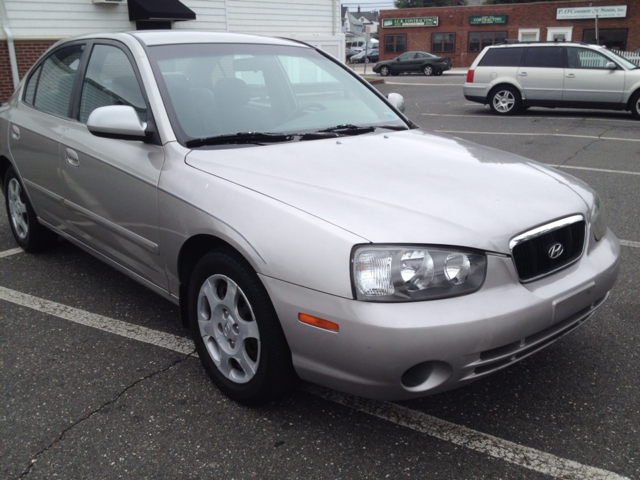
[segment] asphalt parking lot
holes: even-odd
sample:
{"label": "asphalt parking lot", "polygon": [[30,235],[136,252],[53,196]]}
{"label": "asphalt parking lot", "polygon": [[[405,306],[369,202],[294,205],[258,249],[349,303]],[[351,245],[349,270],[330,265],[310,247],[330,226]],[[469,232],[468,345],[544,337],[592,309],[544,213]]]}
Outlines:
{"label": "asphalt parking lot", "polygon": [[583,326],[536,355],[465,388],[411,402],[391,403],[366,401],[303,383],[291,397],[255,410],[230,402],[213,387],[194,355],[188,332],[182,329],[176,307],[66,242],[42,254],[30,255],[15,248],[2,200],[0,206],[0,477],[8,479],[109,479],[113,478],[224,479],[357,479],[361,478],[488,479],[640,479],[640,200],[640,124],[627,112],[533,109],[514,117],[496,117],[485,107],[467,102],[462,95],[463,76],[404,76],[388,77],[379,91],[402,93],[407,105],[406,114],[422,127],[515,153],[548,164],[588,182],[602,196],[609,213],[609,224],[623,244],[620,277],[607,303]]}

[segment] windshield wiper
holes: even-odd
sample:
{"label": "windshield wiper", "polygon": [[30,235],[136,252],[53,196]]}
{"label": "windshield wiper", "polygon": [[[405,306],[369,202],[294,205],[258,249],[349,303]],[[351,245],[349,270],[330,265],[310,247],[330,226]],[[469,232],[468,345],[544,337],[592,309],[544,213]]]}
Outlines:
{"label": "windshield wiper", "polygon": [[287,142],[295,139],[294,135],[288,134],[273,133],[253,132],[240,132],[240,133],[216,136],[190,140],[185,143],[186,148],[192,148],[204,146],[236,144],[263,144],[270,143]]}
{"label": "windshield wiper", "polygon": [[393,130],[405,130],[408,128],[406,126],[394,125],[361,125],[361,126],[350,124],[343,124],[332,127],[320,130],[317,132],[333,132],[342,134],[347,135],[356,135],[373,132],[378,128]]}

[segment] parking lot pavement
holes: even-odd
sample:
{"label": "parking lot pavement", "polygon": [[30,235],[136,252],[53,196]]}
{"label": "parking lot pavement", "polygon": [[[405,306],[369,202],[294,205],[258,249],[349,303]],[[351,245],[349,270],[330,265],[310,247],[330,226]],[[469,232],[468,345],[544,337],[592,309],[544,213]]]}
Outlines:
{"label": "parking lot pavement", "polygon": [[461,93],[463,78],[415,76],[394,77],[394,83],[379,86],[383,94],[394,90],[405,96],[408,116],[424,127],[561,166],[564,171],[587,181],[603,195],[613,229],[623,241],[620,278],[607,303],[586,324],[547,349],[481,381],[458,390],[410,402],[392,403],[366,401],[304,384],[292,396],[263,408],[249,409],[229,401],[212,386],[193,354],[187,332],[181,328],[176,307],[64,241],[49,251],[34,256],[16,250],[10,234],[4,203],[0,200],[0,477],[9,479],[70,478],[422,478],[447,479],[640,478],[640,299],[640,222],[638,206],[640,191],[640,143],[633,141],[640,124],[621,112],[585,112],[533,109],[510,120],[492,116],[481,106],[467,103]]}

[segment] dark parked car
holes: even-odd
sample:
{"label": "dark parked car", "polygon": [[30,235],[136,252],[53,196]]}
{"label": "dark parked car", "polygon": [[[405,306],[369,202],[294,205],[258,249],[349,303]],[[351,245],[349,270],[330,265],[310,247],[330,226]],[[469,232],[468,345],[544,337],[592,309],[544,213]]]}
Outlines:
{"label": "dark parked car", "polygon": [[345,59],[348,61],[354,56],[359,54],[360,52],[357,50],[352,49],[350,48],[346,48],[345,53]]}
{"label": "dark parked car", "polygon": [[391,60],[387,60],[377,63],[373,69],[375,73],[379,73],[383,76],[392,75],[397,75],[400,73],[420,72],[427,76],[434,75],[440,75],[444,71],[451,69],[451,62],[449,57],[440,57],[427,52],[419,51],[406,52]]}
{"label": "dark parked car", "polygon": [[372,49],[365,52],[361,52],[351,57],[350,60],[353,63],[362,63],[377,62],[379,58],[379,49]]}

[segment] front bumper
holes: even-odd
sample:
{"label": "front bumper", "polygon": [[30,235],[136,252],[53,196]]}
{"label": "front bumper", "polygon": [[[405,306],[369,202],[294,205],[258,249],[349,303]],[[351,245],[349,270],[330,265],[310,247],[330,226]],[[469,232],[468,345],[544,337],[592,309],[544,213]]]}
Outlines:
{"label": "front bumper", "polygon": [[[458,387],[506,367],[547,346],[588,319],[605,300],[617,277],[620,246],[614,234],[610,230],[599,243],[593,242],[580,260],[569,267],[548,277],[524,285],[520,284],[511,258],[489,255],[487,280],[480,291],[463,297],[411,303],[368,303],[329,295],[267,277],[261,277],[275,306],[291,349],[295,368],[301,378],[331,388],[360,396],[384,400],[400,400],[424,396]],[[337,334],[298,322],[298,313],[305,313],[337,323],[340,328]]]}

